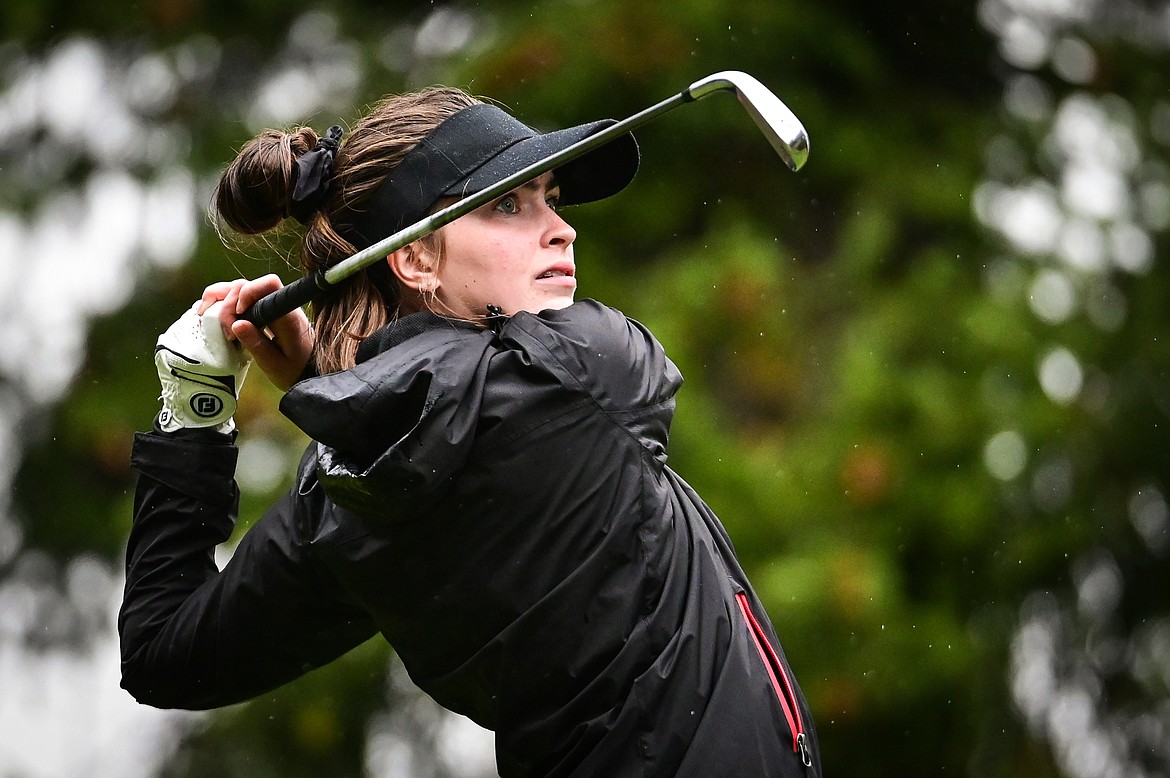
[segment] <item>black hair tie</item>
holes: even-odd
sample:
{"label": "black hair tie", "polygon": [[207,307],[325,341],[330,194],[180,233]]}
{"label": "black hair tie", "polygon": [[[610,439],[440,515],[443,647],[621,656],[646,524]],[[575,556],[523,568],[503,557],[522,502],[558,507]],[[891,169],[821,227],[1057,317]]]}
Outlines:
{"label": "black hair tie", "polygon": [[297,159],[293,168],[294,178],[294,189],[287,214],[302,224],[308,224],[315,213],[319,211],[324,204],[331,188],[334,157],[339,148],[344,131],[340,126],[334,125],[329,128],[325,135],[319,138],[315,147]]}

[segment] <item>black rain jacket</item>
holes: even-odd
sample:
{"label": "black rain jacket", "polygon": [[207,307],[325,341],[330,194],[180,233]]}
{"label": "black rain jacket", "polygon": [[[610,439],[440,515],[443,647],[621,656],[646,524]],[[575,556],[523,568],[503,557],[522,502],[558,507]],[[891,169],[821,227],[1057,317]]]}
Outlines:
{"label": "black rain jacket", "polygon": [[330,661],[378,632],[396,649],[414,681],[441,704],[495,731],[500,776],[819,776],[820,762],[812,719],[767,616],[738,564],[725,530],[702,499],[666,465],[667,436],[681,377],[650,332],[599,303],[583,300],[563,310],[514,315],[488,330],[422,313],[405,318],[365,341],[357,368],[301,381],[282,399],[281,410],[312,438],[291,490],[242,539],[222,573],[214,565],[212,549],[230,535],[236,513],[235,448],[228,436],[202,431],[137,435],[132,463],[139,474],[122,615],[123,686],[142,702],[159,707],[210,708],[251,698]]}

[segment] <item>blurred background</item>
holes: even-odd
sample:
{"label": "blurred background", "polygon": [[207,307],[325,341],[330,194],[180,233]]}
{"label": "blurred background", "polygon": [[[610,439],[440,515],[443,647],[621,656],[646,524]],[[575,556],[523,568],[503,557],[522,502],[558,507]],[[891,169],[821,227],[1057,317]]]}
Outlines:
{"label": "blurred background", "polygon": [[[0,777],[82,776],[369,776],[471,778],[495,775],[490,735],[419,696],[388,648],[373,641],[329,667],[251,703],[200,714],[145,709],[120,690],[115,628],[133,483],[127,460],[134,431],[150,426],[158,391],[151,357],[155,338],[213,279],[295,272],[279,250],[227,251],[204,216],[211,185],[242,143],[265,127],[350,125],[380,95],[441,82],[497,99],[527,123],[545,129],[634,113],[716,70],[746,70],[769,86],[803,119],[813,142],[808,166],[790,174],[731,97],[713,96],[638,131],[645,159],[638,180],[619,198],[573,210],[582,293],[620,307],[656,332],[684,373],[670,462],[719,512],[763,597],[816,715],[828,776],[1152,777],[1170,775],[1170,508],[1170,237],[1170,6],[1151,0],[823,0],[561,0],[421,3],[338,0],[316,4],[211,0],[5,0],[0,16]],[[276,412],[277,393],[256,373],[240,398],[242,530],[285,488],[305,438]]]}

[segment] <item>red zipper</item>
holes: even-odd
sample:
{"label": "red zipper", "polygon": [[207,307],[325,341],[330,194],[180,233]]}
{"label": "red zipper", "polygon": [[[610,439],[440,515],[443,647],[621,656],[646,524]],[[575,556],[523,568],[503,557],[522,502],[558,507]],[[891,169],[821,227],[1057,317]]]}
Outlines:
{"label": "red zipper", "polygon": [[741,592],[736,594],[737,601],[749,625],[754,642],[764,664],[781,707],[793,736],[793,751],[799,754],[805,768],[812,765],[799,707],[796,702],[792,684],[777,653],[769,642],[763,629],[750,608],[747,595]]}

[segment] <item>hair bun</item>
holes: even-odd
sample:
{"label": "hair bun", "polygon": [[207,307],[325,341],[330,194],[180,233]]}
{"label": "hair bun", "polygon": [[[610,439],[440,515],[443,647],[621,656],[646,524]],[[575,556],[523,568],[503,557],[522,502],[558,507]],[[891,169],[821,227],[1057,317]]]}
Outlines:
{"label": "hair bun", "polygon": [[298,160],[315,147],[319,140],[312,128],[302,127],[290,133],[267,129],[248,142],[224,171],[215,189],[212,205],[213,213],[235,232],[251,235],[262,233],[277,227],[291,212]]}

